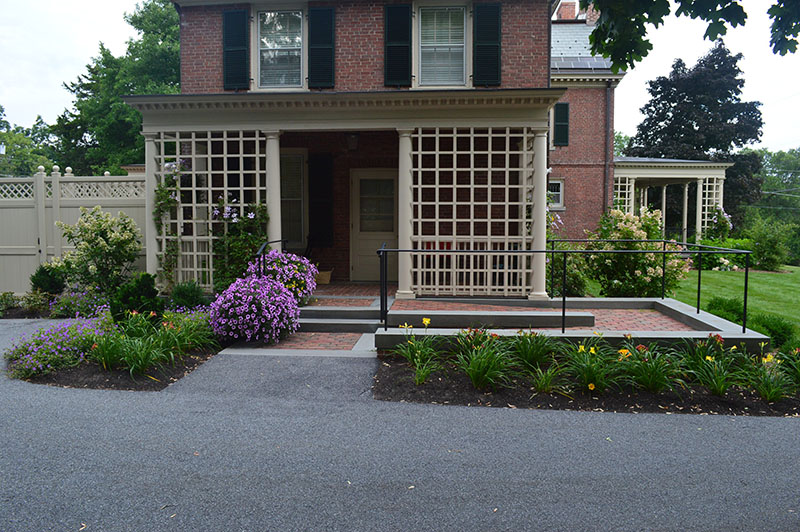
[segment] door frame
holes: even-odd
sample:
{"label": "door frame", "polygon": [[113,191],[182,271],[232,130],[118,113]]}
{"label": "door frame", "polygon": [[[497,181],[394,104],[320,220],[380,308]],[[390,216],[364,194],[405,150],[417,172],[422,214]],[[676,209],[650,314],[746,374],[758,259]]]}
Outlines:
{"label": "door frame", "polygon": [[[356,248],[355,244],[356,240],[356,236],[355,223],[359,221],[359,213],[357,207],[359,205],[358,196],[360,191],[358,186],[360,178],[365,177],[391,178],[394,182],[394,222],[395,234],[398,234],[399,224],[398,191],[399,172],[397,168],[350,168],[350,175],[350,251],[349,256],[350,264],[349,279],[353,281]],[[391,271],[388,277],[393,278]]]}

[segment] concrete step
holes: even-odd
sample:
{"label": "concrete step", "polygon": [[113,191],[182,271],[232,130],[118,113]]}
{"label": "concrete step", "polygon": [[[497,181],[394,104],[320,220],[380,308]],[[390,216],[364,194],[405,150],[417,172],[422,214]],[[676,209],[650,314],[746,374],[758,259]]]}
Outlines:
{"label": "concrete step", "polygon": [[309,318],[301,317],[299,321],[300,323],[299,331],[304,332],[345,332],[368,333],[374,333],[380,324],[379,320],[375,319],[339,319]]}
{"label": "concrete step", "polygon": [[360,319],[363,320],[377,320],[380,316],[380,309],[371,307],[348,307],[332,306],[328,307],[322,306],[312,306],[310,307],[301,307],[300,312],[301,318],[344,320]]}
{"label": "concrete step", "polygon": [[[468,328],[527,329],[561,327],[562,312],[533,310],[529,311],[463,311],[445,310],[433,311],[389,310],[387,321],[389,327],[397,327],[402,324],[409,324],[418,329],[423,327],[422,318],[430,318],[430,327],[445,328]],[[594,315],[588,312],[568,311],[566,315],[566,327],[579,327],[592,328],[595,323]]]}

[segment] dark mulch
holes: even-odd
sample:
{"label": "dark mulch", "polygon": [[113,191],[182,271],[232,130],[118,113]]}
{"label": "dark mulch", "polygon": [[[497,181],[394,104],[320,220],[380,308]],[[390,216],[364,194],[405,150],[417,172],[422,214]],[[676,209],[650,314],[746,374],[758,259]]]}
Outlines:
{"label": "dark mulch", "polygon": [[26,319],[49,318],[49,312],[42,313],[35,311],[30,311],[20,307],[9,309],[4,310],[0,316],[0,319]]}
{"label": "dark mulch", "polygon": [[92,362],[85,362],[75,367],[60,369],[51,373],[29,379],[33,383],[64,387],[142,391],[159,391],[188,374],[213,356],[218,350],[195,351],[183,357],[182,361],[176,362],[175,366],[167,366],[149,371],[146,375],[138,375],[133,378],[128,370],[116,370],[106,371],[100,366]]}
{"label": "dark mulch", "polygon": [[453,369],[445,372],[434,373],[424,385],[416,386],[413,381],[413,369],[402,359],[386,358],[382,362],[374,379],[373,394],[376,399],[389,401],[495,407],[639,413],[749,415],[760,416],[800,416],[800,397],[785,398],[775,403],[767,403],[750,390],[730,389],[724,397],[713,396],[700,386],[659,394],[645,392],[609,391],[601,395],[593,395],[577,391],[569,393],[569,397],[559,394],[536,393],[524,378],[516,379],[514,387],[497,389],[494,393],[477,391],[465,375]]}

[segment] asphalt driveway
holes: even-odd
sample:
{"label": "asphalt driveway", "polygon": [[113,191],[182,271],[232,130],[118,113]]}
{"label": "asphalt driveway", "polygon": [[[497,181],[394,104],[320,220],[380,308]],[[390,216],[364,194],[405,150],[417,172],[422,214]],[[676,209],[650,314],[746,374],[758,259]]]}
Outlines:
{"label": "asphalt driveway", "polygon": [[[59,389],[0,378],[0,531],[323,530],[800,530],[800,419],[562,412],[385,403],[373,400],[369,388],[377,359],[219,355],[178,383],[159,393]],[[10,337],[36,325],[0,321],[0,350],[7,345]]]}

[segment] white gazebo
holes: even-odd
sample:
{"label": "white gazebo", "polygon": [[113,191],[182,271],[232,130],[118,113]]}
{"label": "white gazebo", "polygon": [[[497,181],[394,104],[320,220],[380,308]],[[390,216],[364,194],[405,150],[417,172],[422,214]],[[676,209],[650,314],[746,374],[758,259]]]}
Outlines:
{"label": "white gazebo", "polygon": [[710,225],[715,207],[723,207],[723,188],[726,170],[733,163],[672,159],[629,157],[615,157],[614,205],[621,210],[634,214],[647,203],[647,190],[651,187],[661,187],[661,197],[662,227],[666,227],[666,193],[668,185],[683,185],[682,230],[682,240],[686,242],[688,227],[689,183],[697,183],[695,232],[698,240]]}

